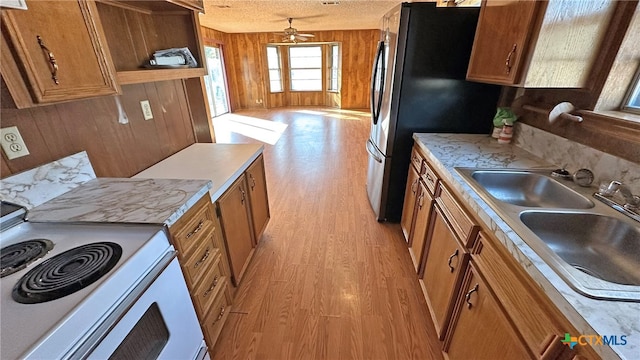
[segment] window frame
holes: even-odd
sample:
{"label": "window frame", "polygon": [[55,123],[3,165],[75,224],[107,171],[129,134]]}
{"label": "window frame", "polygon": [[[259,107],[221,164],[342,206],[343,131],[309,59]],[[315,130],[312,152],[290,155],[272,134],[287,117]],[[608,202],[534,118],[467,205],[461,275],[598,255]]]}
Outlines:
{"label": "window frame", "polygon": [[[328,71],[328,75],[327,92],[336,93],[340,93],[341,83],[341,73],[341,48],[340,44],[336,43],[328,44],[329,54],[328,58],[329,62]],[[334,64],[334,54],[337,53],[337,58]],[[333,88],[333,83],[334,79],[336,82],[336,86],[337,87]],[[334,77],[334,70],[335,72],[335,80]]]}
{"label": "window frame", "polygon": [[640,102],[640,65],[638,68],[630,84],[621,106],[621,111],[636,114],[640,114],[640,106],[631,106],[630,104],[634,98],[636,102]]}
{"label": "window frame", "polygon": [[[322,45],[297,45],[293,46],[288,46],[288,70],[289,76],[288,87],[290,92],[320,92],[324,91],[323,86],[323,55],[324,53]],[[320,51],[320,67],[293,67],[291,59],[291,50],[295,48],[318,48]],[[320,76],[318,80],[319,84],[319,89],[302,90],[298,90],[294,89],[293,85],[296,80],[293,75],[294,70],[320,70]]]}
{"label": "window frame", "polygon": [[[283,75],[283,66],[282,58],[279,46],[275,45],[266,45],[267,69],[267,75],[269,79],[269,92],[274,94],[281,93],[285,91]],[[272,68],[269,63],[269,49],[271,48],[275,49],[277,57],[278,67],[276,68]],[[279,91],[274,91],[272,87],[272,83],[277,80],[271,79],[271,71],[275,71],[277,70],[279,77],[280,89]]]}

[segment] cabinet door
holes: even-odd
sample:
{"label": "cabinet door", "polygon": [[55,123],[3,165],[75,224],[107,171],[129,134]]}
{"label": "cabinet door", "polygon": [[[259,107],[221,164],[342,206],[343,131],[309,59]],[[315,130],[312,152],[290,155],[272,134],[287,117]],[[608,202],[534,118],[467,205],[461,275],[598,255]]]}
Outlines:
{"label": "cabinet door", "polygon": [[[3,65],[3,77],[13,77],[7,84],[14,84],[15,77],[22,75],[35,103],[50,103],[97,96],[114,94],[118,91],[115,72],[94,3],[90,1],[29,1],[27,11],[17,10],[2,10],[3,34],[3,41],[8,41],[13,49],[15,62],[19,65],[23,74],[5,73],[8,68]],[[18,98],[15,103],[20,107],[28,106]],[[10,88],[13,96],[14,91]]]}
{"label": "cabinet door", "polygon": [[234,285],[238,286],[245,268],[252,254],[253,247],[248,205],[248,197],[246,189],[245,175],[243,173],[220,198],[217,203],[219,207],[223,231]]}
{"label": "cabinet door", "polygon": [[516,330],[512,327],[486,283],[479,275],[471,261],[463,285],[464,291],[459,298],[456,308],[456,316],[454,317],[451,335],[445,345],[444,350],[449,359],[453,360],[462,359],[528,359],[532,357],[528,352],[517,334]]}
{"label": "cabinet door", "polygon": [[261,154],[249,167],[246,172],[250,198],[251,216],[253,226],[254,240],[256,244],[259,240],[270,219],[269,205],[265,173],[265,169],[263,156]]}
{"label": "cabinet door", "polygon": [[499,84],[518,84],[526,61],[528,42],[531,37],[532,27],[538,6],[542,6],[539,1],[517,0],[488,0],[483,2],[479,18],[471,57],[466,79]]}
{"label": "cabinet door", "polygon": [[416,271],[420,271],[420,265],[422,257],[425,241],[427,234],[432,205],[434,201],[423,182],[419,181],[418,184],[418,196],[416,200],[416,206],[414,221],[413,232],[410,241],[409,251]]}
{"label": "cabinet door", "polygon": [[465,266],[468,261],[468,255],[458,241],[454,232],[451,228],[438,206],[433,206],[432,230],[429,242],[427,257],[424,265],[423,276],[423,281],[430,313],[434,323],[439,339],[444,339],[445,334],[457,295],[457,291]]}
{"label": "cabinet door", "polygon": [[401,227],[406,241],[409,243],[413,226],[413,222],[415,211],[415,204],[419,187],[419,176],[416,170],[410,165],[408,173],[408,177],[406,185],[401,223]]}

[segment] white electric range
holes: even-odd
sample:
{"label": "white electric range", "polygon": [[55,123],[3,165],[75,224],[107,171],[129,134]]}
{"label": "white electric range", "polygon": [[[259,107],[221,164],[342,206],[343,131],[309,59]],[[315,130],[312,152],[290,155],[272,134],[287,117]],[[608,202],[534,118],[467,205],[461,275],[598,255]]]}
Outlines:
{"label": "white electric range", "polygon": [[37,223],[17,221],[16,225],[2,231],[0,238],[2,265],[0,283],[0,350],[1,359],[129,358],[169,358],[195,359],[206,357],[206,346],[173,248],[162,225],[138,224],[58,223]]}

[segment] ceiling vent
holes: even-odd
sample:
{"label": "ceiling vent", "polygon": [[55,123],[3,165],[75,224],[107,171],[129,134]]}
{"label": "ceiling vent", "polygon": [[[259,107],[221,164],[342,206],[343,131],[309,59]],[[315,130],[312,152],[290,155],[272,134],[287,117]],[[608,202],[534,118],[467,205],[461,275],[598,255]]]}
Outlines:
{"label": "ceiling vent", "polygon": [[321,4],[324,5],[339,5],[340,3],[340,1],[335,0],[333,1],[321,1]]}

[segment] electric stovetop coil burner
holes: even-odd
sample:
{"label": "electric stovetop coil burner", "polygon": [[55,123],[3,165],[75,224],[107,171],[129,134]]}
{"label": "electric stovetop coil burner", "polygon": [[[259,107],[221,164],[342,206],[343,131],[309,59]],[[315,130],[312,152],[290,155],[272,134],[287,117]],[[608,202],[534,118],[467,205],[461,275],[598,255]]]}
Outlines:
{"label": "electric stovetop coil burner", "polygon": [[12,298],[19,303],[28,304],[42,303],[60,298],[73,293],[95,282],[112,269],[120,259],[123,250],[118,244],[109,242],[98,242],[77,247],[59,254],[43,262],[32,269],[17,282],[12,291]]}
{"label": "electric stovetop coil burner", "polygon": [[0,278],[12,274],[25,268],[30,264],[46,255],[54,246],[52,241],[45,239],[33,239],[8,246],[0,250],[1,254],[0,259]]}

